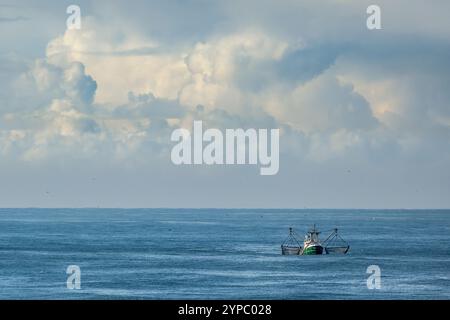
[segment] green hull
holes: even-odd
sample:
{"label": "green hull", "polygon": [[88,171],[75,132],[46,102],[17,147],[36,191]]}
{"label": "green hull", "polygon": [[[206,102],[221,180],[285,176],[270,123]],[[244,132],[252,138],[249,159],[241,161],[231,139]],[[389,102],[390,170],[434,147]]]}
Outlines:
{"label": "green hull", "polygon": [[304,255],[315,255],[322,254],[323,252],[323,248],[324,247],[316,245],[318,246],[312,246],[305,248],[303,252],[301,253]]}

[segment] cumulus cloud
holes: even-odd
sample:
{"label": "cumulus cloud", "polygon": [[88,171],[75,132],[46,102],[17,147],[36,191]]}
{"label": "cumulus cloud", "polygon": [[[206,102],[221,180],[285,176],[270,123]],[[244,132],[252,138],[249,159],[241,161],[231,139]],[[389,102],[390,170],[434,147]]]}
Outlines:
{"label": "cumulus cloud", "polygon": [[[81,30],[68,30],[62,35],[54,39],[48,44],[46,52],[49,61],[53,64],[61,66],[74,61],[81,61],[93,78],[101,84],[97,91],[96,98],[97,103],[118,105],[127,102],[128,92],[132,91],[141,94],[150,92],[159,97],[174,99],[177,98],[179,89],[188,78],[187,70],[180,53],[167,52],[163,54],[157,52],[157,44],[151,40],[132,32],[125,34],[121,26],[102,23],[92,18],[87,18]],[[156,52],[151,52],[153,47]],[[146,50],[149,54],[143,54]]]}
{"label": "cumulus cloud", "polygon": [[278,115],[278,117],[283,123],[287,123],[300,130],[307,132],[332,132],[340,129],[355,130],[368,130],[372,129],[378,125],[377,119],[372,115],[372,111],[370,106],[363,96],[354,91],[353,85],[346,83],[342,83],[332,74],[325,73],[303,85],[299,86],[292,91],[286,94],[286,98],[281,100],[279,104],[272,103],[269,110]]}
{"label": "cumulus cloud", "polygon": [[[366,69],[347,59],[349,50],[337,45],[316,45],[296,39],[295,41],[254,30],[212,37],[191,45],[165,49],[155,41],[139,34],[123,34],[119,29],[101,24],[88,16],[82,30],[69,30],[48,43],[45,59],[36,60],[28,72],[22,74],[16,82],[16,89],[28,92],[29,97],[21,103],[47,121],[46,135],[40,134],[40,146],[44,137],[51,135],[74,138],[87,134],[97,135],[99,145],[110,139],[111,144],[126,142],[122,134],[135,140],[128,145],[136,147],[136,142],[145,145],[146,139],[168,143],[154,127],[167,128],[177,125],[189,127],[193,119],[201,118],[212,126],[225,127],[279,127],[284,132],[295,133],[304,143],[289,146],[294,150],[300,150],[313,159],[325,159],[363,144],[369,144],[368,135],[380,143],[385,140],[386,134],[379,134],[386,128],[396,130],[409,112],[389,110],[394,104],[397,108],[410,102],[399,103],[400,80],[383,78],[376,84],[360,74]],[[446,121],[442,114],[443,107],[432,114],[445,125]],[[366,55],[360,54],[356,60],[365,67]],[[404,97],[411,93],[411,88],[405,88]],[[380,90],[385,94],[390,89],[391,102]],[[390,137],[401,140],[390,132]]]}
{"label": "cumulus cloud", "polygon": [[[143,16],[148,4],[138,2],[132,6],[107,2],[92,4],[92,16],[83,16],[82,30],[58,30],[59,34],[37,30],[49,39],[39,45],[47,49],[31,58],[12,52],[0,55],[0,81],[5,85],[0,88],[0,151],[4,158],[21,159],[29,163],[57,159],[97,159],[122,163],[167,160],[171,131],[179,126],[191,128],[193,120],[203,120],[206,127],[229,128],[281,128],[281,154],[307,165],[332,166],[336,163],[364,165],[368,172],[379,162],[392,173],[405,169],[401,164],[413,159],[422,165],[434,162],[439,169],[450,160],[450,109],[448,48],[448,22],[438,18],[421,27],[408,25],[425,11],[440,18],[441,13],[420,3],[380,1],[383,11],[383,30],[372,34],[365,26],[365,9],[370,2],[346,2],[330,0],[321,5],[305,1],[245,1],[225,1],[212,4],[176,4],[154,8],[152,21]],[[15,42],[3,34],[0,39],[8,44]],[[206,10],[211,15],[199,17],[200,9]],[[111,23],[111,15],[122,23]],[[193,19],[180,19],[185,14]],[[410,10],[404,15],[405,5]]]}

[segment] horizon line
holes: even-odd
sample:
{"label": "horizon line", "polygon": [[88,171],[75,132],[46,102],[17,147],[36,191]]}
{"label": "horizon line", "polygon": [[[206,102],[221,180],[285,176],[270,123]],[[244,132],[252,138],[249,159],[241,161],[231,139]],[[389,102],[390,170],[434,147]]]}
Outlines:
{"label": "horizon line", "polygon": [[0,210],[3,209],[117,209],[132,210],[149,209],[180,210],[178,209],[189,210],[362,210],[366,211],[375,210],[383,210],[387,211],[396,210],[414,210],[419,211],[432,210],[441,211],[450,210],[450,208],[428,208],[424,207],[418,208],[380,208],[382,207],[374,208],[364,208],[352,207],[354,208],[346,207],[335,208],[329,207],[305,207],[301,208],[285,207],[287,208],[279,207],[99,207],[101,206],[94,207],[90,206],[82,207],[42,207],[38,206],[16,207],[4,207],[0,206]]}

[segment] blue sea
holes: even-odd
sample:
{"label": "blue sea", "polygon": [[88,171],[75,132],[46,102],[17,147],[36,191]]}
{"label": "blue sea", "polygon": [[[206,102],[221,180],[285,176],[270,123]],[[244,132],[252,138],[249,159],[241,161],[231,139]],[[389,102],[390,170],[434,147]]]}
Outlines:
{"label": "blue sea", "polygon": [[[450,299],[450,210],[340,210],[178,209],[0,209],[0,299]],[[327,231],[337,226],[340,234],[352,247],[347,255],[282,256],[280,246],[292,226],[302,236],[313,224],[323,231],[321,238],[327,237]],[[81,271],[81,289],[68,290],[66,269],[70,265],[78,265]],[[366,268],[371,265],[379,266],[381,273],[381,289],[368,289]]]}

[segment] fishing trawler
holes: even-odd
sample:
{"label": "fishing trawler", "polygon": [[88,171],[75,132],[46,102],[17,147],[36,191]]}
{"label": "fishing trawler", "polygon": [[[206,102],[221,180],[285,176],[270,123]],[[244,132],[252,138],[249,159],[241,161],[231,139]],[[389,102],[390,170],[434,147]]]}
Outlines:
{"label": "fishing trawler", "polygon": [[339,236],[337,228],[332,229],[332,232],[322,244],[319,238],[319,232],[314,224],[313,228],[308,231],[303,242],[303,247],[301,246],[298,235],[293,228],[289,228],[289,234],[287,238],[281,246],[282,251],[282,255],[317,255],[325,253],[326,254],[346,254],[349,250],[350,247],[346,241]]}
{"label": "fishing trawler", "polygon": [[316,230],[315,225],[313,225],[313,229],[309,230],[305,237],[303,250],[302,250],[301,254],[304,255],[313,255],[322,254],[323,252],[323,247],[320,242],[319,237],[320,231]]}

